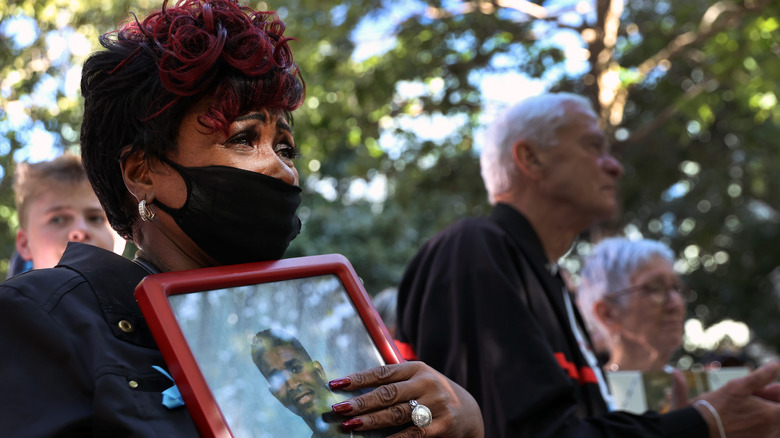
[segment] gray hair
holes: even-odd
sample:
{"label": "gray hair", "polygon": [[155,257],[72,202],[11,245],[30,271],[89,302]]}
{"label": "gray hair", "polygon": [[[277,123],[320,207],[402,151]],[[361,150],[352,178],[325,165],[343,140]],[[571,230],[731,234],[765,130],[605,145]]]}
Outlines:
{"label": "gray hair", "polygon": [[512,147],[519,140],[531,141],[541,148],[557,145],[557,132],[571,121],[571,112],[584,112],[598,118],[591,102],[583,96],[563,92],[559,93],[546,93],[525,99],[499,114],[487,129],[480,159],[481,173],[491,204],[495,204],[495,196],[511,189],[517,177],[517,170],[512,157]]}
{"label": "gray hair", "polygon": [[598,320],[592,310],[595,303],[605,298],[606,294],[626,289],[631,286],[631,276],[644,265],[656,257],[660,257],[672,263],[676,260],[672,250],[665,243],[648,239],[632,240],[622,237],[611,237],[603,240],[596,245],[585,259],[584,265],[580,275],[580,283],[577,290],[577,299],[587,326],[591,330],[598,330],[604,334],[605,329]]}

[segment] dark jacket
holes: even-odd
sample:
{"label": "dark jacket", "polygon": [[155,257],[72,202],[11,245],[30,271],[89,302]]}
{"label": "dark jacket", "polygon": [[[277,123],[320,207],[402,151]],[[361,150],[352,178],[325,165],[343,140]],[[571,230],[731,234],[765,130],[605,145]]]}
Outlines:
{"label": "dark jacket", "polygon": [[5,357],[0,362],[0,431],[4,437],[86,437],[90,436],[131,437],[195,437],[199,434],[185,406],[169,410],[161,404],[161,392],[172,385],[172,381],[151,367],[155,365],[167,368],[134,298],[134,288],[147,272],[135,263],[111,252],[90,245],[70,243],[57,268],[36,270],[16,276],[0,284],[0,349]]}
{"label": "dark jacket", "polygon": [[489,218],[467,219],[450,226],[424,245],[408,266],[399,289],[397,338],[408,344],[418,357],[470,391],[482,409],[487,438],[532,437],[709,437],[706,423],[692,407],[665,415],[650,413],[640,416],[620,412],[609,412],[597,385],[594,370],[590,368],[575,340],[564,303],[564,284],[560,276],[552,273],[538,237],[528,222],[519,212],[504,204],[497,204]]}

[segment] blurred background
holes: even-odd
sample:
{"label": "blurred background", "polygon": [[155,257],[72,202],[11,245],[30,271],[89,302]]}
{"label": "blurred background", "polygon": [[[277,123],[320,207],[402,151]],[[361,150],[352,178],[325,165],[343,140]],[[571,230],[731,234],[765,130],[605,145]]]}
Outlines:
{"label": "blurred background", "polygon": [[[288,256],[340,253],[349,258],[371,295],[398,284],[404,268],[418,247],[436,232],[456,219],[490,211],[479,173],[478,157],[483,127],[497,111],[526,96],[549,90],[571,91],[589,96],[600,110],[602,122],[625,169],[620,195],[621,211],[613,221],[586,233],[563,262],[576,286],[580,258],[600,236],[622,234],[663,240],[675,250],[680,260],[676,266],[695,293],[689,309],[685,346],[678,359],[683,368],[697,362],[709,351],[744,354],[759,362],[775,356],[780,337],[780,154],[780,20],[780,2],[768,0],[562,0],[546,1],[286,0],[249,3],[254,7],[275,9],[288,25],[287,34],[298,39],[291,44],[307,84],[307,100],[295,114],[294,135],[303,156],[297,161],[305,194],[300,214],[305,230],[292,244]],[[81,114],[80,67],[86,55],[98,48],[97,36],[115,28],[115,23],[159,6],[156,0],[7,0],[0,4],[0,270],[7,271],[17,225],[10,177],[16,162],[50,159],[66,150],[77,152]]]}

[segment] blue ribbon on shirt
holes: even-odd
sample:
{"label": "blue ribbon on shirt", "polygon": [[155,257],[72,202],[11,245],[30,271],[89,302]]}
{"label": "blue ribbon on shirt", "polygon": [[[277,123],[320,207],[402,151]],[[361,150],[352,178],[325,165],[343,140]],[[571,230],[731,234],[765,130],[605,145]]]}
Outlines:
{"label": "blue ribbon on shirt", "polygon": [[[177,407],[184,406],[185,404],[178,388],[174,382],[173,386],[172,386],[162,392],[162,404],[169,409],[173,409]],[[156,370],[164,375],[173,382],[174,381],[170,374],[162,368],[158,366],[151,366]]]}

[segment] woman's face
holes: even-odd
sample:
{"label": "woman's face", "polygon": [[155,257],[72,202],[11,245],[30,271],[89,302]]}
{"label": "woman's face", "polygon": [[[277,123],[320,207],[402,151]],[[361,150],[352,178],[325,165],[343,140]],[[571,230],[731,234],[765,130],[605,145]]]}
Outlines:
{"label": "woman's face", "polygon": [[[227,136],[221,131],[205,134],[205,128],[198,123],[198,117],[205,112],[206,106],[197,107],[185,117],[179,129],[178,147],[168,158],[182,167],[227,166],[264,174],[281,180],[292,185],[299,185],[299,175],[293,161],[297,154],[291,129],[281,110],[260,109],[240,116],[231,124]],[[184,204],[187,196],[186,186],[180,176],[175,170],[168,168],[166,173],[171,183],[159,185],[155,194],[156,198],[170,207],[179,208]]]}
{"label": "woman's face", "polygon": [[220,131],[204,135],[204,127],[198,123],[198,117],[205,112],[200,108],[196,108],[185,117],[179,129],[178,149],[168,158],[183,167],[198,167],[214,165],[228,166],[260,173],[280,179],[292,185],[298,185],[298,173],[293,161],[297,154],[290,126],[281,110],[260,109],[240,116],[231,124],[227,135]]}
{"label": "woman's face", "polygon": [[[190,227],[186,233],[162,206],[175,210],[185,205],[188,198],[187,184],[179,170],[167,162],[154,160],[149,167],[147,190],[136,194],[136,199],[146,199],[158,216],[151,222],[140,222],[146,230],[140,246],[148,256],[159,259],[158,265],[165,265],[164,269],[173,270],[218,264],[219,259],[223,265],[228,257],[218,255],[212,247],[210,257],[204,250],[216,240],[220,240],[220,249],[226,245],[238,245],[230,253],[241,259],[228,264],[280,256],[277,252],[284,250],[285,242],[273,247],[273,254],[239,253],[239,247],[247,243],[234,241],[237,234],[250,232],[259,236],[265,233],[281,233],[274,226],[279,225],[250,219],[259,209],[266,208],[260,190],[239,194],[235,212],[226,211],[227,199],[236,199],[237,192],[233,189],[222,198],[213,198],[213,182],[206,180],[201,183],[210,195],[193,203],[202,213],[216,207],[219,219],[212,215],[205,217],[190,215],[191,209],[184,215],[196,228],[214,219],[215,227],[225,226],[212,233]],[[293,161],[297,154],[290,126],[281,110],[260,109],[243,114],[230,124],[228,132],[218,131],[208,134],[197,118],[205,113],[208,108],[205,103],[196,107],[186,115],[180,126],[176,149],[165,158],[183,168],[200,168],[212,166],[225,166],[266,175],[294,186],[299,186],[299,176]],[[289,227],[293,221],[280,215],[279,220]],[[225,177],[221,172],[214,182]],[[235,218],[241,223],[230,223]]]}
{"label": "woman's face", "polygon": [[620,332],[623,342],[635,342],[657,352],[668,360],[677,348],[681,345],[684,327],[685,301],[680,293],[681,281],[670,262],[660,257],[655,257],[634,272],[630,279],[632,288],[636,288],[635,292],[627,294],[624,311],[618,311],[620,324]]}

